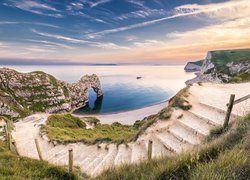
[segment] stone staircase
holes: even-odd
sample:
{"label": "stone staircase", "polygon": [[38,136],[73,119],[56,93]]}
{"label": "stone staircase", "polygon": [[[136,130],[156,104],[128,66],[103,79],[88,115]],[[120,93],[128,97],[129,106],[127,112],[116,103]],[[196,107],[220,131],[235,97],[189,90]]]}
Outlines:
{"label": "stone staircase", "polygon": [[[39,142],[44,159],[51,163],[61,165],[68,165],[68,149],[73,149],[74,155],[74,165],[80,167],[83,172],[91,176],[96,176],[104,170],[108,168],[121,165],[125,163],[136,163],[142,161],[147,160],[148,141],[153,140],[153,144],[152,155],[154,159],[163,156],[170,156],[191,150],[196,146],[202,143],[203,138],[208,135],[211,128],[223,124],[225,116],[225,112],[222,107],[224,107],[228,100],[231,91],[225,93],[228,98],[221,102],[221,107],[214,106],[205,101],[201,93],[197,93],[198,85],[190,88],[187,99],[192,106],[192,107],[189,111],[185,111],[178,109],[174,110],[171,119],[167,121],[162,120],[158,120],[155,124],[151,126],[138,138],[136,142],[131,142],[127,144],[122,144],[118,146],[114,144],[87,145],[80,143],[74,143],[66,145],[54,145],[43,138],[39,136],[39,126],[35,125],[40,123],[39,119],[44,119],[47,115],[43,114],[35,115],[28,117],[23,121],[17,122],[15,125],[15,131],[12,133],[15,140],[20,155],[38,159],[38,155],[35,146],[34,139],[37,138]],[[243,114],[238,114],[237,107],[232,116],[231,121]],[[241,92],[239,88],[238,95],[239,97],[247,93],[247,90]],[[246,104],[246,108],[250,108],[250,102]],[[212,92],[206,96],[215,96]]]}

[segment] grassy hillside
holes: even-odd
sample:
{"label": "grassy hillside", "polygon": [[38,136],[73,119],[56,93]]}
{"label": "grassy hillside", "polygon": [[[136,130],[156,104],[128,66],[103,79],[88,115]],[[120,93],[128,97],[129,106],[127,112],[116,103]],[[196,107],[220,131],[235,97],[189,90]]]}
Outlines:
{"label": "grassy hillside", "polygon": [[228,63],[232,62],[236,62],[250,60],[250,49],[241,49],[239,50],[228,50],[212,51],[212,59],[211,59],[213,63],[217,66],[223,66]]}
{"label": "grassy hillside", "polygon": [[[6,149],[6,144],[2,141],[0,141],[0,179],[12,179],[10,180],[18,179],[16,180],[23,179],[59,179],[69,179],[69,178],[66,167],[62,167],[51,165],[46,162],[35,160],[29,158],[19,157],[15,154]],[[75,173],[72,177],[72,179],[78,179],[78,177]]]}
{"label": "grassy hillside", "polygon": [[203,179],[215,179],[219,180],[230,179],[249,179],[250,177],[250,114],[232,125],[230,129],[218,138],[201,147],[200,149],[183,155],[172,157],[165,157],[137,164],[123,166],[119,168],[111,169],[103,173],[95,179],[110,179],[115,180],[121,179],[125,180],[136,179]]}
{"label": "grassy hillside", "polygon": [[88,121],[95,122],[99,121],[94,118],[85,118],[81,119],[73,116],[69,114],[56,114],[50,116],[45,126],[42,127],[42,131],[46,133],[51,140],[61,143],[78,142],[82,142],[90,144],[94,144],[100,142],[113,142],[118,144],[131,141],[136,139],[139,135],[141,131],[145,130],[149,125],[155,121],[154,117],[152,116],[142,121],[138,121],[132,126],[127,125],[123,125],[119,123],[114,123],[110,125],[102,124],[97,124],[94,129],[86,129],[86,124],[82,121]]}

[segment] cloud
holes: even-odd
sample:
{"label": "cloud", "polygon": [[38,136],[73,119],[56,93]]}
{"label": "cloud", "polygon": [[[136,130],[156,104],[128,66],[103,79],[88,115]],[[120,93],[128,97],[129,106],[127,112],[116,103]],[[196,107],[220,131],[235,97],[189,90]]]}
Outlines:
{"label": "cloud", "polygon": [[67,49],[72,49],[74,48],[70,46],[65,44],[53,42],[51,41],[40,40],[36,40],[28,39],[27,41],[41,44],[51,45],[61,47]]}
{"label": "cloud", "polygon": [[60,35],[47,33],[36,31],[38,30],[32,29],[32,33],[33,32],[41,36],[52,38],[69,42],[77,44],[87,44],[92,47],[97,47],[105,49],[122,50],[128,50],[129,48],[124,46],[120,46],[114,43],[110,42],[97,42],[89,41],[82,39],[74,38]]}
{"label": "cloud", "polygon": [[121,15],[122,16],[115,17],[116,20],[125,20],[131,18],[145,18],[149,17],[162,16],[166,14],[166,11],[162,9],[147,9],[145,10],[140,10],[136,11]]}
{"label": "cloud", "polygon": [[97,2],[93,2],[89,1],[90,7],[93,8],[106,3],[108,3],[112,0],[98,0]]}
{"label": "cloud", "polygon": [[111,50],[109,49],[116,50],[127,50],[131,49],[129,47],[121,46],[118,45],[114,43],[110,42],[106,43],[102,43],[95,42],[89,46],[103,48],[103,49],[107,49]]}
{"label": "cloud", "polygon": [[10,21],[0,21],[0,25],[8,25],[23,24],[36,25],[48,27],[56,28],[60,28],[62,27],[50,24],[38,22],[24,22]]}
{"label": "cloud", "polygon": [[32,29],[32,33],[33,32],[41,36],[53,38],[60,40],[68,41],[72,43],[87,43],[89,42],[81,39],[79,39],[70,37],[59,35],[47,33],[41,32],[34,29]]}
{"label": "cloud", "polygon": [[62,11],[58,10],[55,8],[46,4],[41,3],[36,1],[30,0],[8,0],[8,3],[4,3],[5,6],[8,6],[18,8],[22,10],[36,14],[42,15],[45,16],[49,16],[59,18],[63,16],[60,12]]}
{"label": "cloud", "polygon": [[[130,25],[117,28],[109,29],[94,33],[88,34],[85,36],[89,38],[94,38],[102,36],[107,34],[120,32],[143,27],[147,26],[164,21],[181,17],[204,14],[209,17],[217,18],[221,18],[222,16],[225,18],[232,19],[230,18],[235,18],[235,16],[245,16],[249,13],[250,5],[249,0],[232,0],[230,1],[221,3],[217,3],[205,5],[190,4],[181,6],[175,8],[173,12],[173,15],[160,18],[153,20],[147,21],[140,23]],[[241,14],[243,12],[245,13],[242,15],[238,15],[236,14]],[[229,15],[227,14],[232,13]],[[223,15],[220,14],[223,13]]]}

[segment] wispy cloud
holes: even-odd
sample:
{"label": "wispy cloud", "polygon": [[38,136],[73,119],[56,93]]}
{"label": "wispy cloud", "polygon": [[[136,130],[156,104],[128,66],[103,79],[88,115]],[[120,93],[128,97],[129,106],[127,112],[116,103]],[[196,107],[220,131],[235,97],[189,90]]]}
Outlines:
{"label": "wispy cloud", "polygon": [[[130,25],[112,29],[104,30],[99,32],[88,34],[85,36],[89,38],[94,38],[102,36],[106,34],[115,33],[143,27],[147,26],[164,21],[176,18],[190,16],[195,15],[204,14],[211,17],[211,13],[216,18],[221,17],[223,12],[223,16],[226,17],[230,12],[234,14],[233,15],[229,15],[229,19],[233,17],[234,19],[236,14],[241,14],[242,11],[246,13],[249,12],[249,5],[250,7],[248,0],[234,0],[226,2],[206,5],[202,5],[192,4],[176,7],[174,13],[173,11],[173,15],[153,20],[147,21],[140,23]],[[240,16],[245,16],[246,14],[242,15]],[[248,6],[245,5],[248,4]]]}
{"label": "wispy cloud", "polygon": [[166,11],[162,9],[148,9],[144,10],[141,10],[135,11],[125,14],[122,15],[115,18],[117,20],[125,20],[131,18],[141,18],[154,17],[166,15]]}
{"label": "wispy cloud", "polygon": [[34,29],[32,29],[32,33],[33,32],[41,36],[52,38],[65,41],[72,43],[79,44],[87,44],[92,47],[97,47],[105,49],[122,50],[127,50],[130,48],[123,46],[121,46],[111,42],[95,42],[82,39],[74,38],[60,35],[47,33],[41,32]]}
{"label": "wispy cloud", "polygon": [[61,11],[47,4],[41,3],[37,1],[31,0],[8,0],[8,3],[4,3],[5,6],[8,6],[18,8],[22,10],[27,11],[32,13],[41,15],[45,16],[49,16],[58,18],[64,16],[60,13]]}
{"label": "wispy cloud", "polygon": [[37,40],[29,39],[27,41],[36,43],[40,44],[51,45],[60,47],[68,49],[73,49],[73,47],[62,43],[58,43],[50,41],[41,40]]}
{"label": "wispy cloud", "polygon": [[91,9],[92,8],[93,8],[106,3],[110,2],[112,0],[98,0],[97,2],[93,2],[89,1]]}
{"label": "wispy cloud", "polygon": [[8,25],[23,24],[36,25],[48,27],[56,28],[60,28],[62,27],[51,24],[44,23],[38,22],[24,22],[10,21],[0,21],[0,25]]}
{"label": "wispy cloud", "polygon": [[60,40],[68,41],[72,43],[87,43],[90,41],[87,41],[75,38],[65,36],[54,34],[46,33],[38,31],[34,29],[32,29],[32,33],[33,32],[41,36],[48,37]]}

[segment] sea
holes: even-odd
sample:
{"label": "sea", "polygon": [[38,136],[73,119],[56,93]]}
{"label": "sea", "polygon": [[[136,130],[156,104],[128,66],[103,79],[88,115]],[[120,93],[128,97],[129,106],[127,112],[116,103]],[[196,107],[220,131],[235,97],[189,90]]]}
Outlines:
{"label": "sea", "polygon": [[115,113],[139,109],[142,108],[158,104],[166,101],[174,95],[185,86],[185,81],[194,77],[194,73],[188,73],[184,71],[184,66],[180,65],[174,66],[152,66],[148,65],[126,66],[119,65],[115,66],[85,66],[54,65],[50,66],[4,66],[22,72],[43,71],[52,75],[58,79],[71,83],[75,83],[84,75],[98,74],[104,94],[103,98],[97,98],[93,90],[89,88],[89,102],[87,106],[75,111],[76,114],[98,114]]}

